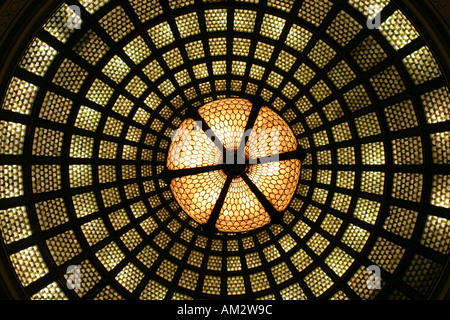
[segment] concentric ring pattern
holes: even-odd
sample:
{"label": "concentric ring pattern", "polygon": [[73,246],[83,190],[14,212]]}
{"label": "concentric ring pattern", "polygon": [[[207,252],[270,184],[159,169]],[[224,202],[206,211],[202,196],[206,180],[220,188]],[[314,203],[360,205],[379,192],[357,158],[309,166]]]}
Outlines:
{"label": "concentric ring pattern", "polygon": [[[237,298],[256,299],[420,299],[429,296],[448,258],[450,237],[450,138],[450,96],[446,81],[428,44],[394,2],[354,0],[251,0],[217,1],[185,0],[67,0],[50,16],[30,41],[3,94],[0,112],[0,225],[3,247],[26,295],[32,299],[189,299]],[[168,186],[161,178],[173,133],[185,119],[186,109],[224,98],[260,96],[290,125],[300,146],[307,151],[296,192],[284,214],[282,223],[243,233],[202,234],[200,226],[182,211]],[[367,266],[376,265],[381,269],[381,289],[368,287]],[[82,282],[73,291],[67,284],[69,266],[79,266]],[[367,18],[381,11],[381,28],[367,29]],[[72,5],[80,7],[81,18],[73,19]]]}

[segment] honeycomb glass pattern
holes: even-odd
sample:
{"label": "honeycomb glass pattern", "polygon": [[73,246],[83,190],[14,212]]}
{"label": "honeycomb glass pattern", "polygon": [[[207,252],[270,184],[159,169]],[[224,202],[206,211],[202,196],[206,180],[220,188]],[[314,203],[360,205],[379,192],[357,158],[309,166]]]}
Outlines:
{"label": "honeycomb glass pattern", "polygon": [[[190,118],[184,121],[173,136],[166,167],[172,172],[182,169],[206,168],[211,171],[192,175],[187,172],[185,176],[174,178],[170,184],[173,194],[184,211],[197,222],[203,225],[208,222],[220,199],[220,213],[215,224],[218,231],[227,232],[241,232],[260,228],[271,221],[269,214],[250,187],[255,186],[265,199],[269,201],[275,211],[280,212],[286,209],[295,191],[300,174],[301,161],[297,159],[278,161],[280,155],[297,150],[296,139],[285,121],[267,106],[256,107],[247,99],[220,99],[209,103],[198,109],[199,119]],[[240,176],[236,175],[231,179],[226,167],[230,162],[237,165],[239,160],[230,158],[230,151],[248,161],[248,165],[242,164],[247,167],[248,179],[252,181],[251,186]],[[253,127],[247,128],[250,115],[254,107],[257,111]],[[278,160],[258,164],[258,159],[268,158]],[[285,185],[285,189],[274,192],[278,183]],[[244,149],[240,148],[243,140],[246,146]],[[203,128],[202,119],[209,128]],[[224,189],[227,195],[221,196]],[[217,146],[216,141],[223,144]],[[219,170],[213,170],[220,166]],[[228,189],[223,188],[226,184]]]}
{"label": "honeycomb glass pattern", "polygon": [[178,202],[185,212],[198,222],[202,224],[206,223],[210,215],[219,196],[225,182],[224,176],[217,172],[209,172],[196,175],[177,178],[175,178],[171,184],[171,187],[174,193],[176,193]]}
{"label": "honeycomb glass pattern", "polygon": [[245,126],[251,109],[251,103],[245,100],[235,99],[225,99],[209,103],[201,107],[198,112],[208,125],[218,140],[222,142],[225,148],[229,150],[237,149],[244,133]]}
{"label": "honeycomb glass pattern", "polygon": [[[445,61],[433,38],[420,33],[414,11],[404,13],[395,0],[238,0],[234,1],[198,0],[81,0],[60,2],[59,7],[35,12],[36,29],[19,37],[7,30],[20,30],[13,21],[6,31],[12,45],[0,53],[3,66],[0,106],[0,237],[2,242],[1,277],[6,269],[23,297],[36,300],[239,299],[428,299],[435,295],[449,255],[450,187],[449,174],[450,100]],[[247,166],[223,167],[229,150],[237,150],[244,136],[247,140],[240,154]],[[381,269],[381,290],[367,288],[367,266],[377,264]],[[82,286],[71,291],[66,285],[69,265],[78,266],[82,274]],[[370,31],[365,23],[381,12],[381,28]],[[265,101],[258,114],[252,113],[254,97]],[[64,28],[67,21],[75,17],[82,29]],[[80,20],[69,7],[75,4],[83,7]],[[233,99],[239,102],[234,112],[226,111]],[[243,131],[248,122],[254,123],[249,136]],[[207,123],[218,138],[202,130]],[[301,148],[305,151],[303,160],[296,159]],[[425,3],[410,1],[408,7]],[[204,232],[215,226],[214,233]]]}

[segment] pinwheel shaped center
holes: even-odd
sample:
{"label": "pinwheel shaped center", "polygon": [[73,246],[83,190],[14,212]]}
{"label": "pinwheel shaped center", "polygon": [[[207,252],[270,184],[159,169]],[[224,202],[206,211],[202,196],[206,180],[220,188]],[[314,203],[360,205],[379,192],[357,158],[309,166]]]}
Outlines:
{"label": "pinwheel shaped center", "polygon": [[246,165],[244,164],[225,164],[224,170],[227,175],[235,176],[239,176],[243,174],[244,173],[246,169]]}
{"label": "pinwheel shaped center", "polygon": [[287,123],[261,100],[256,99],[252,101],[246,99],[228,98],[210,102],[197,109],[191,108],[186,113],[186,118],[173,135],[167,159],[167,167],[162,174],[180,206],[189,216],[202,225],[206,232],[239,232],[248,231],[262,227],[270,223],[281,223],[282,213],[289,204],[296,190],[300,174],[301,162],[305,155],[304,151],[298,144],[296,138]]}

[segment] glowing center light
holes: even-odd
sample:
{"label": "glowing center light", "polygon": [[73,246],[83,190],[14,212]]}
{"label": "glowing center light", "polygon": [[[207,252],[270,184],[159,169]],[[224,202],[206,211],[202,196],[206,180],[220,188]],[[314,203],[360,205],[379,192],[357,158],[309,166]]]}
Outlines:
{"label": "glowing center light", "polygon": [[205,231],[240,232],[256,229],[273,222],[281,222],[281,212],[286,209],[296,190],[300,174],[301,160],[304,155],[287,123],[277,114],[258,100],[251,102],[245,99],[229,98],[211,102],[197,109],[189,109],[184,120],[173,135],[167,158],[167,168],[163,174],[180,206],[187,214],[204,227]]}

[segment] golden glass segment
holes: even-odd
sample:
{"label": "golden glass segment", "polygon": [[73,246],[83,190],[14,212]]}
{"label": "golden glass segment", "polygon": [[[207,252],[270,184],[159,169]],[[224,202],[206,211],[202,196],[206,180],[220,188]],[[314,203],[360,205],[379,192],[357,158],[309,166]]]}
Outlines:
{"label": "golden glass segment", "polygon": [[[206,104],[198,109],[199,114],[213,132],[214,138],[223,143],[223,147],[229,152],[235,152],[239,147],[245,133],[249,139],[242,154],[250,164],[246,170],[249,178],[269,201],[278,212],[285,210],[294,194],[300,174],[301,160],[295,159],[256,164],[256,158],[275,157],[287,152],[295,151],[298,145],[295,136],[285,121],[268,107],[262,106],[258,113],[253,127],[250,132],[244,132],[253,106],[248,99],[229,98],[214,101]],[[167,169],[172,170],[203,167],[225,164],[230,161],[201,127],[201,123],[190,118],[185,120],[174,134],[167,158]],[[206,224],[213,210],[227,179],[225,170],[220,169],[214,171],[175,178],[170,182],[170,187],[179,204],[186,213],[200,224]],[[271,222],[270,215],[241,176],[237,175],[232,180],[215,225],[218,231],[227,232],[242,232],[259,228]]]}
{"label": "golden glass segment", "polygon": [[207,222],[217,200],[224,185],[226,177],[216,170],[215,172],[202,173],[200,174],[177,178],[172,181],[170,186],[178,202],[185,212],[202,225]]}

